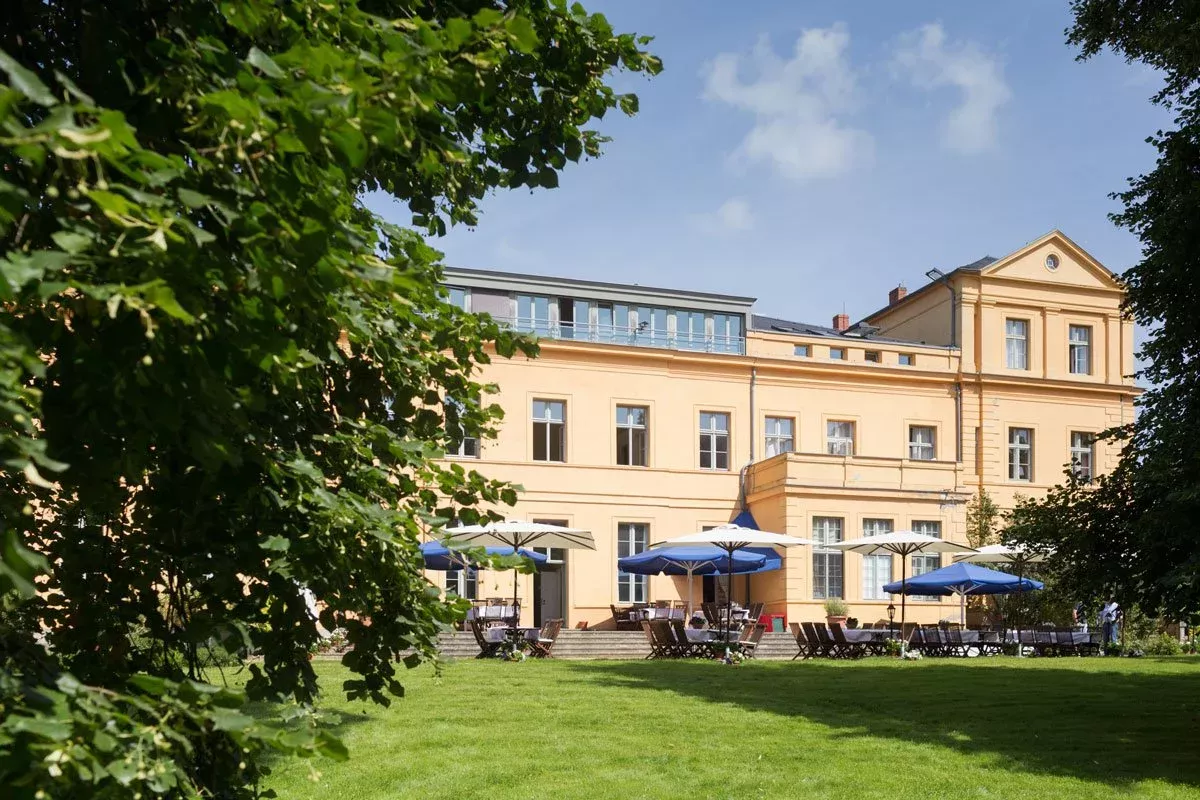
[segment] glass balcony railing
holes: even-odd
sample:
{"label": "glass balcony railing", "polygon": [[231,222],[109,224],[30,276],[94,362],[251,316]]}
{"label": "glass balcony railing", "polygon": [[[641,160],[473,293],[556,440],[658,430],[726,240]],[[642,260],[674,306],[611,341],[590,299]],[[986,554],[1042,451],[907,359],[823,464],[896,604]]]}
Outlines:
{"label": "glass balcony railing", "polygon": [[543,320],[514,317],[498,318],[498,322],[519,332],[531,333],[541,338],[570,341],[578,341],[677,350],[732,354],[745,354],[745,338],[740,336],[712,335],[649,330],[640,326],[588,325],[568,323],[553,323]]}

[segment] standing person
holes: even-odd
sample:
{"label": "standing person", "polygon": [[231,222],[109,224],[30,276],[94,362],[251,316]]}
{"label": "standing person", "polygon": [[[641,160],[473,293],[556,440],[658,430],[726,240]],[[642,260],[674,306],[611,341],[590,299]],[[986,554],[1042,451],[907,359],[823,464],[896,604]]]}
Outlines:
{"label": "standing person", "polygon": [[1103,629],[1103,637],[1106,644],[1111,643],[1115,644],[1117,641],[1117,623],[1120,613],[1119,605],[1114,601],[1110,600],[1101,610],[1100,619]]}
{"label": "standing person", "polygon": [[1077,630],[1079,630],[1084,633],[1088,633],[1088,624],[1086,608],[1082,600],[1074,605],[1072,612],[1073,622]]}

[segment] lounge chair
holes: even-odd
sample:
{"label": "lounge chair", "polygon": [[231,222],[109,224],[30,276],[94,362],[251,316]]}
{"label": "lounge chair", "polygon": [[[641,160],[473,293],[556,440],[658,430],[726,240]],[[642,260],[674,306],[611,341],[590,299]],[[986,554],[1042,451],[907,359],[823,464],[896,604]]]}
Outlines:
{"label": "lounge chair", "polygon": [[471,619],[470,626],[481,652],[476,658],[487,658],[497,656],[503,644],[503,640],[495,640],[488,638],[485,625],[479,619]]}
{"label": "lounge chair", "polygon": [[563,619],[552,619],[543,624],[537,638],[530,641],[530,648],[533,655],[540,658],[552,658],[551,652],[563,623]]}
{"label": "lounge chair", "polygon": [[718,611],[716,604],[711,602],[706,602],[701,605],[702,612],[710,628],[715,628],[720,626],[721,615]]}

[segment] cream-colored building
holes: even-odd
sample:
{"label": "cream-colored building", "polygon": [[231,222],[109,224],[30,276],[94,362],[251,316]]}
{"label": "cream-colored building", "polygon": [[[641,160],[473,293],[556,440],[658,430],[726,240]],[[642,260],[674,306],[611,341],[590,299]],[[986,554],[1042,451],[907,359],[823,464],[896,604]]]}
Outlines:
{"label": "cream-colored building", "polygon": [[[1133,324],[1121,316],[1122,290],[1111,272],[1056,230],[1001,259],[986,258],[942,274],[913,292],[893,288],[884,307],[854,325],[840,314],[829,328],[754,315],[752,298],[462,269],[446,271],[453,301],[542,336],[540,358],[497,359],[484,372],[506,414],[496,440],[467,441],[455,457],[473,459],[479,471],[523,486],[513,517],[566,523],[593,532],[597,550],[551,553],[557,567],[521,579],[524,624],[561,616],[570,624],[609,625],[610,605],[685,598],[685,579],[620,575],[616,558],[655,542],[725,522],[747,507],[761,528],[828,542],[888,530],[917,530],[965,542],[965,504],[982,488],[1005,508],[1019,495],[1037,495],[1059,482],[1068,463],[1097,474],[1115,465],[1116,449],[1089,437],[1133,418]],[[898,559],[803,547],[782,552],[782,569],[733,579],[734,599],[759,601],[791,620],[819,620],[824,597],[841,596],[864,622],[882,619],[890,599],[879,587],[901,575]],[[431,579],[482,597],[511,594],[511,574],[430,574]],[[908,599],[908,619],[927,622],[957,613],[952,601]],[[939,566],[937,556],[915,556],[909,575]],[[718,590],[709,579],[696,582],[696,597]]]}

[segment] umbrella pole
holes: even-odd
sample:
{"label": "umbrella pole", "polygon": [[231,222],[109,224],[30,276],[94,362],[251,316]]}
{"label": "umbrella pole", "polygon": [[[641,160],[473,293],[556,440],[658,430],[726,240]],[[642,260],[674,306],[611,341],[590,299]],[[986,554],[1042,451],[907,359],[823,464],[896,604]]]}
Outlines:
{"label": "umbrella pole", "polygon": [[689,561],[689,566],[687,570],[687,618],[684,623],[690,626],[693,608],[693,579],[694,567]]}
{"label": "umbrella pole", "polygon": [[964,628],[966,627],[965,612],[965,599],[966,595],[964,591],[964,593],[960,593],[960,625]]}
{"label": "umbrella pole", "polygon": [[902,656],[906,653],[907,639],[905,635],[906,609],[906,578],[907,554],[901,554],[902,570],[902,610],[901,642],[900,647]]}
{"label": "umbrella pole", "polygon": [[1014,620],[1016,627],[1016,657],[1022,658],[1022,651],[1020,623],[1020,613],[1023,599],[1021,591],[1023,588],[1023,570],[1024,564],[1022,560],[1018,559],[1016,563],[1018,580],[1018,600],[1015,609]]}
{"label": "umbrella pole", "polygon": [[736,548],[728,547],[727,550],[728,559],[727,572],[727,606],[726,629],[726,639],[728,643],[732,627],[732,586],[733,564],[733,553]]}

